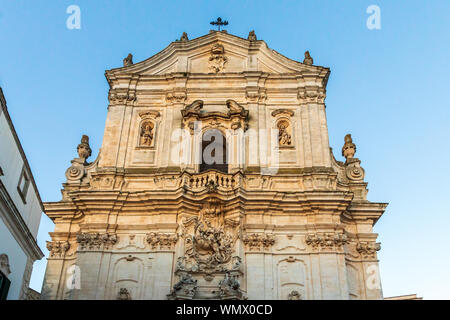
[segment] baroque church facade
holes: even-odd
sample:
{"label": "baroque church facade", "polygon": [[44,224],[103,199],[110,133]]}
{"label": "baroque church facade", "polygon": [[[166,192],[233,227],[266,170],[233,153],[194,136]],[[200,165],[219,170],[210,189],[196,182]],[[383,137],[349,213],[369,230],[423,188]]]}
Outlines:
{"label": "baroque church facade", "polygon": [[381,248],[373,228],[388,204],[368,202],[364,171],[355,155],[356,147],[350,135],[345,136],[342,152],[345,161],[337,161],[330,150],[325,108],[326,88],[330,70],[315,64],[307,51],[303,62],[291,60],[271,49],[251,31],[247,40],[219,30],[189,41],[186,34],[157,54],[139,63],[133,63],[131,54],[125,58],[123,67],[106,71],[109,87],[109,104],[102,146],[95,161],[86,162],[92,152],[88,136],[83,136],[77,148],[78,155],[67,170],[61,201],[44,204],[46,214],[56,223],[47,246],[50,252],[42,293],[43,299],[364,299],[383,299],[379,280],[377,251]]}

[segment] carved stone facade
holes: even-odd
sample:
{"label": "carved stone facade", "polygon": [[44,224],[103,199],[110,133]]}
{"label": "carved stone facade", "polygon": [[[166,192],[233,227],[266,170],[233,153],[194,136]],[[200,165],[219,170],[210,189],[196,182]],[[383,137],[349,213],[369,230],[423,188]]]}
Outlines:
{"label": "carved stone facade", "polygon": [[[381,286],[373,285],[372,277],[378,266],[376,235],[372,229],[388,204],[368,202],[362,162],[355,157],[356,147],[350,135],[346,136],[342,154],[347,161],[337,161],[330,150],[325,111],[326,87],[330,70],[314,64],[308,52],[303,63],[289,59],[271,49],[251,31],[246,40],[221,31],[212,31],[205,36],[189,40],[186,34],[158,54],[144,61],[133,63],[131,57],[124,61],[124,67],[105,71],[109,86],[109,106],[102,146],[96,159],[89,163],[87,159],[91,154],[88,137],[84,136],[77,150],[79,154],[67,171],[60,202],[45,203],[45,212],[56,224],[48,246],[50,253],[42,296],[48,299],[278,299],[298,300],[319,299],[382,299]],[[210,142],[225,142],[211,154],[227,161],[219,166],[210,166],[203,157],[211,144],[204,144],[210,132],[218,133]],[[80,284],[67,288],[68,279]]]}

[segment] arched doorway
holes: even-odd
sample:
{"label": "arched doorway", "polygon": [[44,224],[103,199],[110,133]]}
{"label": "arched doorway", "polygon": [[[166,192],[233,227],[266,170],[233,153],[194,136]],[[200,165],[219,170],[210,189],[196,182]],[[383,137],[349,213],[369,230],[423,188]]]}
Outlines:
{"label": "arched doorway", "polygon": [[226,138],[220,130],[216,129],[211,129],[204,132],[202,137],[201,156],[200,172],[206,171],[210,169],[214,169],[224,173],[228,173],[227,152],[227,147]]}

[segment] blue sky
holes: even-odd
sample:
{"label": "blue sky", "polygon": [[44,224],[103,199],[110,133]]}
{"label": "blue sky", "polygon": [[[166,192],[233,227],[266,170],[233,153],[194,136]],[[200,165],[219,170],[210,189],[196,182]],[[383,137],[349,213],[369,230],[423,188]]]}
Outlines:
{"label": "blue sky", "polygon": [[[76,154],[76,148],[82,134],[89,134],[94,160],[101,144],[107,109],[107,83],[104,77],[104,70],[122,66],[122,60],[129,52],[133,53],[135,62],[142,61],[163,49],[185,31],[191,39],[206,34],[211,28],[208,22],[220,16],[229,21],[228,32],[243,37],[254,29],[259,39],[265,40],[271,48],[292,59],[302,60],[304,51],[309,50],[316,64],[332,68],[326,99],[330,143],[337,159],[342,160],[340,152],[345,134],[351,132],[369,184],[369,201],[390,203],[385,214],[376,225],[382,247],[379,256],[384,296],[418,293],[428,299],[450,299],[450,249],[450,211],[447,203],[450,193],[449,146],[450,134],[449,65],[450,39],[450,0],[418,1],[349,1],[174,1],[0,0],[0,82],[7,100],[10,113],[34,174],[43,201],[59,201],[65,171]],[[381,30],[370,30],[366,27],[367,7],[374,4],[381,8]],[[66,29],[67,7],[74,4],[81,8],[81,30]],[[46,263],[45,258],[35,264],[31,287],[40,291]],[[45,241],[53,227],[49,219],[43,216],[37,241],[46,254]]]}

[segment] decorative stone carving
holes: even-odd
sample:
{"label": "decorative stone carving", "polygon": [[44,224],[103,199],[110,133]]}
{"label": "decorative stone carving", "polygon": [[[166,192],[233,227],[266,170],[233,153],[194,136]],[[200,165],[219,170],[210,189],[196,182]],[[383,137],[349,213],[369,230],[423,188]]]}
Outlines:
{"label": "decorative stone carving", "polygon": [[294,116],[294,111],[289,109],[279,109],[272,111],[271,115],[274,117],[283,116],[287,117],[289,118]]}
{"label": "decorative stone carving", "polygon": [[314,249],[342,249],[344,245],[348,243],[349,241],[346,234],[342,233],[316,233],[312,234],[308,234],[305,239],[306,244],[310,245]]}
{"label": "decorative stone carving", "polygon": [[227,129],[236,130],[242,128],[245,132],[248,128],[248,110],[245,109],[234,100],[227,100],[226,105],[228,109],[228,113],[218,112],[208,112],[204,113],[200,111],[203,107],[203,100],[196,100],[181,111],[183,119],[182,126],[184,128],[189,128],[191,134],[194,134],[196,122],[201,122],[204,128],[214,128],[221,127]]}
{"label": "decorative stone carving", "polygon": [[361,257],[366,258],[376,258],[376,252],[380,250],[381,249],[381,245],[380,243],[372,242],[358,242],[356,246],[356,249],[361,256]]}
{"label": "decorative stone carving", "polygon": [[166,98],[167,102],[174,103],[184,103],[185,99],[186,101],[187,96],[185,92],[170,92],[166,94]]}
{"label": "decorative stone carving", "polygon": [[117,296],[117,300],[132,300],[131,297],[131,296],[127,288],[120,288]]}
{"label": "decorative stone carving", "polygon": [[239,275],[238,277],[237,273],[232,275],[228,270],[225,274],[224,279],[222,279],[219,283],[219,298],[223,300],[238,300],[243,298],[243,294],[241,290],[240,289],[240,284],[238,280]]}
{"label": "decorative stone carving", "polygon": [[50,251],[50,257],[59,258],[63,257],[70,247],[70,243],[67,241],[47,241],[46,244],[47,249]]}
{"label": "decorative stone carving", "polygon": [[116,234],[111,234],[103,233],[105,234],[95,233],[81,233],[77,235],[77,241],[79,244],[79,250],[90,250],[94,249],[98,250],[103,248],[104,249],[108,249],[113,246],[117,242],[118,238]]}
{"label": "decorative stone carving", "polygon": [[256,41],[257,39],[256,35],[254,30],[251,30],[248,35],[248,40],[252,41]]}
{"label": "decorative stone carving", "polygon": [[345,142],[343,147],[342,148],[342,157],[343,155],[346,159],[346,161],[353,158],[356,152],[356,146],[353,142],[352,139],[351,134],[347,134],[344,139]]}
{"label": "decorative stone carving", "polygon": [[132,65],[133,65],[133,56],[130,52],[127,57],[123,59],[123,66],[126,67]]}
{"label": "decorative stone carving", "polygon": [[11,273],[9,261],[9,258],[7,254],[0,254],[0,270],[7,276]]}
{"label": "decorative stone carving", "polygon": [[342,155],[346,158],[345,167],[345,174],[348,179],[352,182],[363,182],[365,174],[364,169],[360,165],[361,161],[357,158],[354,157],[356,150],[356,146],[353,142],[350,134],[345,135],[345,143],[342,149]]}
{"label": "decorative stone carving", "polygon": [[251,234],[245,234],[243,237],[243,241],[246,246],[251,250],[261,250],[270,248],[275,242],[275,238],[273,234],[258,234],[255,233]]}
{"label": "decorative stone carving", "polygon": [[185,42],[189,40],[188,37],[187,33],[185,32],[183,32],[181,37],[179,41]]}
{"label": "decorative stone carving", "polygon": [[305,57],[303,61],[304,64],[309,65],[313,65],[313,59],[310,54],[309,51],[306,51],[305,53]]}
{"label": "decorative stone carving", "polygon": [[222,204],[218,198],[211,197],[206,199],[203,206],[198,215],[187,219],[182,224],[182,236],[185,241],[185,256],[179,260],[178,269],[186,271],[199,272],[204,271],[208,273],[227,270],[233,262],[232,256],[234,249],[234,245],[238,237],[238,233],[236,229],[238,223],[232,220],[225,218]]}
{"label": "decorative stone carving", "polygon": [[112,105],[123,104],[128,104],[133,102],[137,99],[135,90],[123,89],[110,89],[108,98],[111,106]]}
{"label": "decorative stone carving", "polygon": [[227,56],[225,56],[225,51],[224,46],[218,43],[217,43],[212,46],[211,50],[211,54],[209,58],[209,66],[210,70],[214,73],[217,73],[223,71],[228,60]]}
{"label": "decorative stone carving", "polygon": [[288,296],[288,300],[303,300],[301,299],[301,295],[298,291],[294,290],[290,292]]}
{"label": "decorative stone carving", "polygon": [[323,104],[326,98],[325,89],[321,88],[313,87],[311,88],[299,88],[298,94],[297,97],[300,101],[300,102],[304,104],[311,103],[318,103]]}
{"label": "decorative stone carving", "polygon": [[156,248],[165,249],[172,249],[173,247],[176,243],[178,239],[178,234],[174,234],[158,233],[153,232],[148,234],[147,233],[146,240],[154,250]]}
{"label": "decorative stone carving", "polygon": [[87,135],[83,135],[80,143],[77,147],[77,152],[79,156],[78,158],[75,158],[71,161],[72,165],[66,171],[66,177],[68,183],[79,183],[86,173],[85,168],[88,164],[86,160],[91,154],[91,149],[89,145],[89,138]]}
{"label": "decorative stone carving", "polygon": [[198,287],[197,284],[197,280],[194,280],[191,275],[187,273],[183,273],[181,276],[179,281],[174,285],[172,290],[167,296],[169,300],[188,300],[193,299],[196,293]]}

